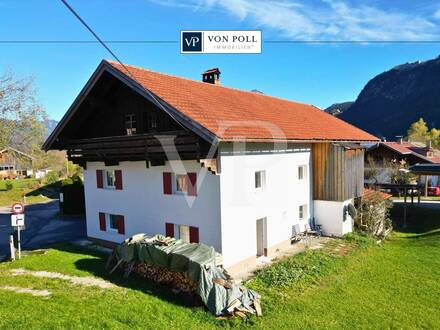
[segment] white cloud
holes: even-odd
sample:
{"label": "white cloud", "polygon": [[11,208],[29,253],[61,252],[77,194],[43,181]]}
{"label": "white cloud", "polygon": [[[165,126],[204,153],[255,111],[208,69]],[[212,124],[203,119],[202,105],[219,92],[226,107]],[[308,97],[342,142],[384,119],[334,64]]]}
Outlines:
{"label": "white cloud", "polygon": [[440,8],[436,10],[433,16],[435,19],[439,19],[440,21]]}
{"label": "white cloud", "polygon": [[[196,10],[214,11],[220,9],[241,20],[248,20],[260,27],[270,28],[279,31],[286,37],[297,40],[348,40],[371,41],[410,40],[410,41],[439,39],[440,27],[433,20],[409,12],[385,10],[369,5],[353,5],[344,0],[296,0],[291,1],[281,0],[186,0],[182,1],[168,0],[151,0],[162,5],[171,5],[175,4],[189,6]],[[440,18],[440,9],[434,16]]]}

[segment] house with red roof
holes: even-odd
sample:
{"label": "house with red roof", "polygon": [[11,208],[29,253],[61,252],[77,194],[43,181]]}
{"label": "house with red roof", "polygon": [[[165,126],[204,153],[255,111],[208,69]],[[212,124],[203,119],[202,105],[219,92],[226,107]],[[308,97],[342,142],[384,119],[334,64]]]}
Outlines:
{"label": "house with red roof", "polygon": [[[366,152],[366,163],[365,165],[367,168],[373,164],[379,171],[380,182],[389,182],[390,163],[395,162],[403,164],[407,167],[419,164],[440,164],[440,156],[437,151],[428,144],[400,140],[395,142],[382,142],[372,145]],[[438,176],[427,176],[429,186],[436,186],[440,185]],[[420,183],[425,184],[426,176],[420,176]]]}
{"label": "house with red roof", "polygon": [[104,60],[98,67],[44,145],[43,149],[66,150],[69,159],[84,168],[87,232],[90,239],[103,244],[118,243],[137,233],[162,234],[190,242],[210,245],[223,255],[224,265],[232,271],[253,263],[259,256],[275,256],[279,250],[289,246],[293,235],[308,228],[311,224],[321,224],[324,234],[340,236],[352,230],[352,222],[347,210],[349,204],[363,193],[364,150],[359,143],[378,142],[377,138],[313,106],[253,92],[226,87],[220,84],[220,70],[216,68],[203,72],[201,82]]}

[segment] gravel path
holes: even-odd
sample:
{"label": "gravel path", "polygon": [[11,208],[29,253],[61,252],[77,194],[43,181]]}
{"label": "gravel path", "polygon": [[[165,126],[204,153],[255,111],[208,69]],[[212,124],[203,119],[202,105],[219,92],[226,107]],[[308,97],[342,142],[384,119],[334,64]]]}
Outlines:
{"label": "gravel path", "polygon": [[92,277],[88,277],[72,276],[54,272],[42,271],[33,271],[20,268],[10,270],[13,276],[27,275],[37,277],[44,278],[59,279],[69,281],[73,284],[77,285],[88,286],[95,286],[99,287],[103,289],[109,289],[115,287],[112,283],[98,278]]}

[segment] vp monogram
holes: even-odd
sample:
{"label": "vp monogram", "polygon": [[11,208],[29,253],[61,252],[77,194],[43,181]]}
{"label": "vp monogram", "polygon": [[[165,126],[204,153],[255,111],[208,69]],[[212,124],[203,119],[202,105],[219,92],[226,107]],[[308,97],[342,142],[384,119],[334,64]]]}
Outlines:
{"label": "vp monogram", "polygon": [[182,51],[193,52],[201,52],[203,43],[202,38],[202,32],[182,32],[182,37],[183,41],[182,46]]}

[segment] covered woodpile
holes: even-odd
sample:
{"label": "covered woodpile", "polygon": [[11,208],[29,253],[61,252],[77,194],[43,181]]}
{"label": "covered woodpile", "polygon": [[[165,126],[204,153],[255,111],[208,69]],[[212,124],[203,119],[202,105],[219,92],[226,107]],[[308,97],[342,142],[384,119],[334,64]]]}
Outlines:
{"label": "covered woodpile", "polygon": [[213,248],[203,244],[187,243],[180,240],[159,235],[151,237],[142,234],[138,234],[126,240],[115,249],[107,264],[108,269],[112,272],[119,268],[124,270],[127,278],[132,272],[141,277],[163,285],[169,286],[173,293],[199,297],[206,307],[216,316],[237,316],[243,318],[251,314],[262,316],[259,294],[243,286],[236,284],[226,271],[221,265],[221,257]]}

